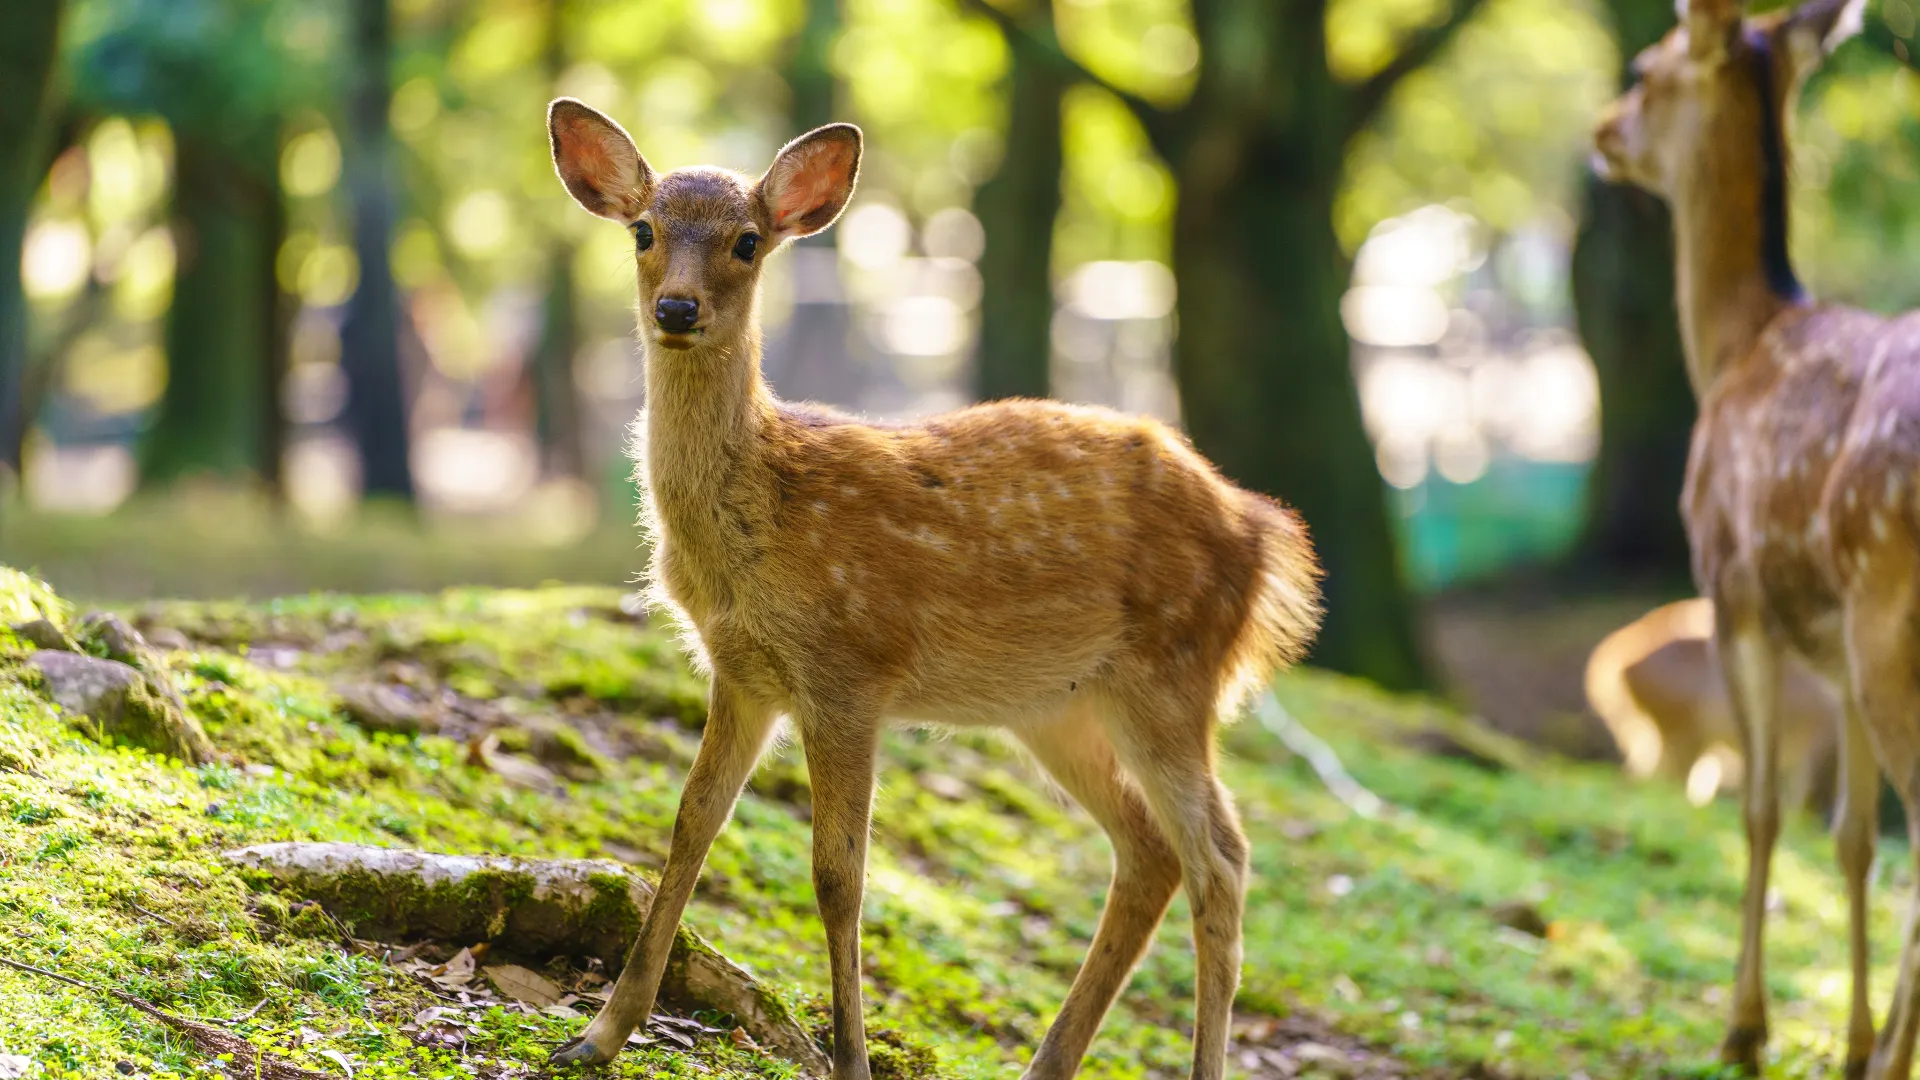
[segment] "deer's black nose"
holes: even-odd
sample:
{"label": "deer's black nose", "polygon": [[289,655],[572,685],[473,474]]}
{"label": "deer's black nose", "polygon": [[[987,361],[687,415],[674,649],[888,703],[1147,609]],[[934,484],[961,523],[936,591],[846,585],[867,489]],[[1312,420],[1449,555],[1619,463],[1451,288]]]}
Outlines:
{"label": "deer's black nose", "polygon": [[661,298],[657,302],[654,314],[656,325],[663,331],[670,333],[682,333],[693,329],[699,313],[699,306],[697,301],[689,299],[671,298]]}

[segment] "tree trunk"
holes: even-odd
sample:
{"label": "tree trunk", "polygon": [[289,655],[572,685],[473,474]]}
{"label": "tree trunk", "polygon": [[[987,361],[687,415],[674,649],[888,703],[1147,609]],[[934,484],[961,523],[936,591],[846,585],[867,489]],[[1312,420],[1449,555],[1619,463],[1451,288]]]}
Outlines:
{"label": "tree trunk", "polygon": [[1678,507],[1696,405],[1687,377],[1674,300],[1674,269],[1670,215],[1658,198],[1639,190],[1590,179],[1572,263],[1572,286],[1579,334],[1598,374],[1601,405],[1601,445],[1589,485],[1587,519],[1574,559],[1585,568],[1637,577],[1685,579],[1689,566],[1689,550]]}
{"label": "tree trunk", "polygon": [[57,0],[0,5],[0,100],[7,103],[0,111],[0,475],[21,467],[21,446],[30,420],[24,406],[24,377],[27,355],[27,307],[21,280],[22,243],[30,205],[43,168],[42,143],[62,6]]}
{"label": "tree trunk", "polygon": [[[199,474],[240,481],[266,478],[264,449],[273,439],[277,400],[270,411],[261,407],[274,396],[278,315],[274,262],[278,195],[271,163],[245,163],[206,140],[182,134],[176,144],[173,222],[178,263],[164,333],[168,367],[167,386],[142,448],[142,484],[151,487]],[[262,288],[273,290],[263,302]]]}
{"label": "tree trunk", "polygon": [[[1600,379],[1601,442],[1589,488],[1587,521],[1572,558],[1580,568],[1637,577],[1685,579],[1690,567],[1688,547],[1677,509],[1696,405],[1687,378],[1675,304],[1674,258],[1670,214],[1658,198],[1626,185],[1608,185],[1590,177],[1571,267],[1577,329]],[[1672,26],[1672,7],[1666,0],[1610,0],[1608,6],[1623,60],[1629,61]],[[1621,86],[1631,85],[1633,73],[1623,64]]]}
{"label": "tree trunk", "polygon": [[[1062,100],[1069,81],[1042,52],[1044,47],[1026,35],[1012,35],[1008,41],[1012,54],[1009,118],[1001,171],[980,189],[975,203],[987,241],[981,264],[983,283],[976,391],[980,399],[1047,396],[1050,387],[1051,323],[1054,310],[1051,274],[1053,228],[1061,206],[1062,138]],[[1040,11],[1048,12],[1052,0],[1041,0]]]}
{"label": "tree trunk", "polygon": [[[580,344],[576,286],[574,274],[575,245],[564,238],[556,238],[549,252],[548,282],[543,304],[542,331],[532,359],[536,436],[544,475],[581,477],[585,470],[584,430],[575,373],[575,358]],[[565,32],[566,0],[548,0],[545,65],[549,80],[557,87],[566,65]]]}
{"label": "tree trunk", "polygon": [[575,477],[585,475],[584,430],[575,373],[575,357],[579,347],[576,285],[573,272],[574,244],[558,240],[551,251],[541,335],[533,358],[537,440],[542,452],[542,468],[545,475]]}
{"label": "tree trunk", "polygon": [[342,327],[342,364],[349,386],[347,421],[360,453],[364,494],[411,501],[414,491],[409,460],[408,410],[402,383],[399,345],[404,315],[392,273],[389,253],[396,212],[391,176],[390,87],[391,37],[388,0],[353,0],[351,39],[354,72],[347,105],[348,152],[347,185],[353,208],[353,238],[361,276]]}
{"label": "tree trunk", "polygon": [[[847,347],[851,323],[834,252],[838,230],[829,230],[797,240],[789,261],[795,280],[795,303],[786,326],[769,339],[765,357],[768,378],[782,396],[816,400],[847,407],[858,407],[863,373],[857,370]],[[791,95],[791,134],[800,134],[836,120],[836,83],[829,55],[841,21],[839,0],[806,0],[806,17],[784,71]]]}
{"label": "tree trunk", "polygon": [[1289,140],[1216,131],[1194,138],[1207,152],[1188,154],[1182,165],[1174,238],[1174,271],[1179,284],[1175,369],[1186,425],[1198,448],[1238,483],[1280,498],[1304,516],[1325,569],[1326,622],[1310,658],[1314,663],[1365,677],[1395,689],[1424,687],[1429,678],[1372,448],[1365,433],[1339,305],[1351,272],[1331,225],[1339,157],[1312,154]]}

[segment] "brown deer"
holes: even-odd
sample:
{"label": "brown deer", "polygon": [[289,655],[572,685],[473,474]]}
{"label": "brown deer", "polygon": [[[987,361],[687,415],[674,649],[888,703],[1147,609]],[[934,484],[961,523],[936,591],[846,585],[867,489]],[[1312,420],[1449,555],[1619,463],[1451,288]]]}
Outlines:
{"label": "brown deer", "polygon": [[[1701,805],[1714,796],[1725,777],[1740,770],[1720,765],[1724,754],[1742,743],[1713,646],[1714,621],[1711,601],[1695,598],[1662,605],[1605,637],[1590,654],[1584,678],[1588,703],[1614,737],[1629,776],[1656,776],[1685,786],[1689,799]],[[1831,686],[1791,655],[1784,655],[1778,709],[1783,803],[1826,815],[1832,806],[1836,745],[1843,713]]]}
{"label": "brown deer", "polygon": [[1807,300],[1787,256],[1786,127],[1804,79],[1836,45],[1859,29],[1861,0],[1817,0],[1748,20],[1737,0],[1682,2],[1679,26],[1637,59],[1638,83],[1613,106],[1595,134],[1602,172],[1663,195],[1674,211],[1679,305],[1688,372],[1700,404],[1682,505],[1700,591],[1714,603],[1716,645],[1742,732],[1747,772],[1743,795],[1749,856],[1740,957],[1723,1060],[1754,1070],[1767,1035],[1762,944],[1770,860],[1778,829],[1779,688],[1784,657],[1796,655],[1841,690],[1846,706],[1834,830],[1851,916],[1852,987],[1847,1076],[1908,1077],[1920,1015],[1920,919],[1909,920],[1891,1011],[1876,1046],[1867,989],[1866,881],[1874,846],[1876,759],[1901,798],[1920,854],[1920,414],[1920,312],[1891,319]]}
{"label": "brown deer", "polygon": [[1180,885],[1193,907],[1197,994],[1192,1077],[1221,1078],[1239,968],[1248,846],[1214,766],[1214,723],[1306,646],[1318,623],[1318,570],[1302,524],[1278,503],[1231,486],[1180,437],[1155,421],[1034,400],[977,406],[911,426],[880,426],[775,399],[763,379],[755,292],[764,260],[786,241],[828,228],[852,198],[863,144],[857,127],[830,124],[789,143],[759,180],[710,167],[655,174],[620,126],[575,100],[557,100],[548,115],[558,176],[583,207],[634,232],[648,403],[635,438],[655,603],[681,621],[689,650],[711,674],[709,721],[685,784],[656,898],[608,1003],[580,1037],[555,1053],[560,1062],[607,1062],[650,1011],[675,932],[708,850],[782,714],[798,729],[813,788],[813,877],[829,950],[833,1080],[866,1080],[859,925],[878,742],[887,721],[1006,728],[1105,829],[1115,850],[1112,885],[1087,958],[1025,1075],[1069,1078]]}

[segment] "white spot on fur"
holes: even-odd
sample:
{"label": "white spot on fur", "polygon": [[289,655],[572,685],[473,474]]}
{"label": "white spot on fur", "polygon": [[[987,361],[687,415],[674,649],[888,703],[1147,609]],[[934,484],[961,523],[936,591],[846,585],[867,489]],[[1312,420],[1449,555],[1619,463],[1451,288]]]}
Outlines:
{"label": "white spot on fur", "polygon": [[839,565],[833,565],[829,567],[830,575],[838,585],[845,586],[847,582],[847,575],[845,569]]}
{"label": "white spot on fur", "polygon": [[1885,516],[1881,513],[1875,512],[1870,517],[1869,522],[1871,530],[1876,540],[1885,541],[1889,534],[1888,524]]}

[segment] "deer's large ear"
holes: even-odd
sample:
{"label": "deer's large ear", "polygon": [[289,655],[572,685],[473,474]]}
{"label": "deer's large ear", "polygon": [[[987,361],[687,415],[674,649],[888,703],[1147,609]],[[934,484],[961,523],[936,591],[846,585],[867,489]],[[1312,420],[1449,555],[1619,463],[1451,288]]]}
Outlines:
{"label": "deer's large ear", "polygon": [[1787,53],[1791,60],[1796,78],[1801,78],[1815,68],[1838,46],[1861,31],[1863,27],[1865,0],[1807,0],[1787,15],[1781,29]]}
{"label": "deer's large ear", "polygon": [[609,118],[572,98],[560,98],[550,103],[548,121],[552,155],[557,173],[565,186],[583,208],[599,216],[626,223],[637,219],[647,204],[655,176],[624,129]]}
{"label": "deer's large ear", "polygon": [[830,226],[849,203],[855,187],[862,150],[862,134],[856,126],[842,123],[823,126],[796,139],[781,150],[756,189],[771,219],[774,243],[818,232]]}
{"label": "deer's large ear", "polygon": [[1696,61],[1714,63],[1726,58],[1743,16],[1742,0],[1676,0],[1676,14],[1680,23],[1687,29],[1689,55]]}

